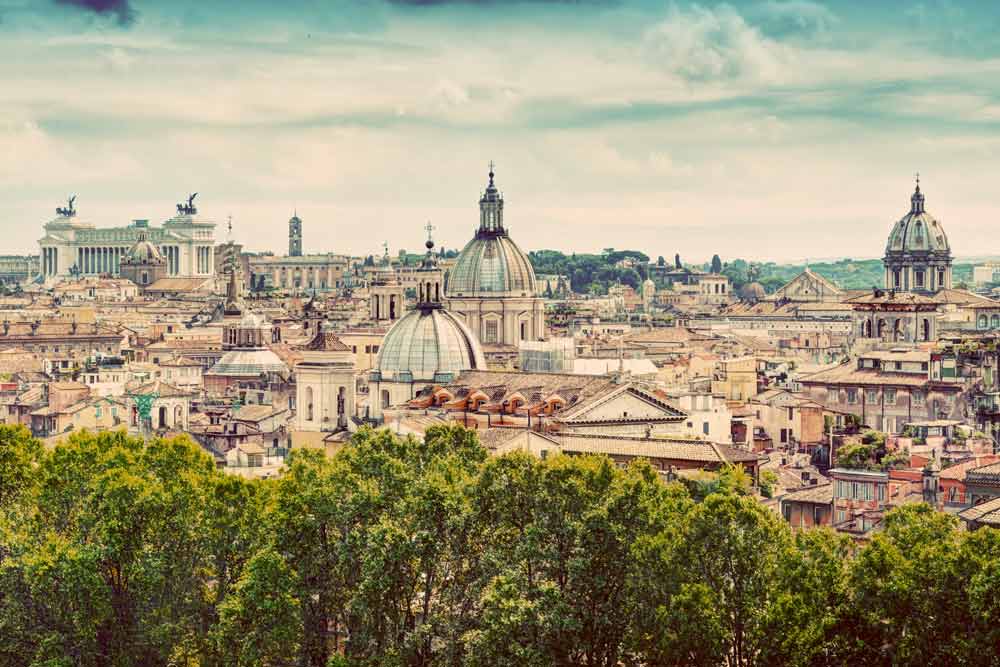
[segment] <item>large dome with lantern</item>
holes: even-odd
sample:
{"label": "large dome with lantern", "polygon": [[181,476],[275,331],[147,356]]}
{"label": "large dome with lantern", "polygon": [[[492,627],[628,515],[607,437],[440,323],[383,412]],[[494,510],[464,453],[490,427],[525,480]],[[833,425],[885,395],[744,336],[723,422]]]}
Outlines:
{"label": "large dome with lantern", "polygon": [[495,184],[495,175],[491,168],[488,184],[480,199],[480,225],[475,235],[461,252],[449,276],[447,291],[448,297],[534,296],[536,291],[536,277],[529,259],[510,237],[503,221],[503,197]]}
{"label": "large dome with lantern", "polygon": [[952,256],[950,246],[942,224],[925,210],[925,196],[921,191],[919,178],[911,198],[911,206],[909,212],[896,222],[890,232],[883,261],[885,268],[885,289],[929,294],[952,287]]}
{"label": "large dome with lantern", "polygon": [[911,210],[894,225],[889,235],[886,248],[886,254],[919,253],[934,253],[950,256],[950,246],[944,230],[940,222],[926,211],[924,206],[925,200],[918,184],[911,198]]}

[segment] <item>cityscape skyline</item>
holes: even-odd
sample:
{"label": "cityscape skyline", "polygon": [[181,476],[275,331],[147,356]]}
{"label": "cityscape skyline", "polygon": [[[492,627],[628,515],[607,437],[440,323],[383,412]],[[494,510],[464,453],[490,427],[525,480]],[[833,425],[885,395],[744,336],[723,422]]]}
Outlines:
{"label": "cityscape skyline", "polygon": [[906,209],[914,172],[921,172],[930,210],[948,226],[957,257],[989,253],[977,228],[993,211],[991,159],[997,148],[999,48],[989,38],[999,10],[969,2],[895,4],[889,7],[798,0],[724,3],[580,2],[347,2],[245,3],[239,15],[195,2],[0,1],[0,32],[8,103],[0,113],[0,191],[10,252],[36,251],[39,228],[68,194],[78,194],[81,217],[106,227],[135,219],[166,220],[182,193],[202,191],[204,214],[221,224],[232,214],[237,235],[254,251],[283,248],[286,222],[295,209],[307,223],[306,248],[373,254],[384,239],[399,239],[393,246],[418,248],[428,218],[445,247],[459,247],[475,224],[475,200],[485,183],[486,163],[493,158],[510,207],[509,226],[525,248],[589,252],[614,244],[658,254],[782,261],[812,257],[878,257],[881,239]]}

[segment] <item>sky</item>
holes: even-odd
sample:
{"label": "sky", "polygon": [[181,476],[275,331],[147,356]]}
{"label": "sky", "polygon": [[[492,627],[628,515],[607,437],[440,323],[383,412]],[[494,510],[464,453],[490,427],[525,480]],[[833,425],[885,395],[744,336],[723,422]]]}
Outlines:
{"label": "sky", "polygon": [[288,218],[295,212],[303,219],[305,252],[379,253],[384,240],[392,250],[420,250],[430,220],[439,246],[461,248],[478,225],[477,202],[493,159],[511,236],[523,248],[587,252],[615,246],[699,263],[713,256],[780,261],[881,255],[891,224],[907,212],[917,171],[930,213],[941,220],[957,256],[1000,254],[996,225],[1000,137],[1000,2],[763,0],[689,3],[640,0],[168,0],[0,0],[0,254],[36,252],[43,225],[72,193],[81,219],[116,227],[138,218],[160,223],[193,191],[201,214],[220,223],[217,239],[232,216],[233,238],[251,250],[286,251]]}

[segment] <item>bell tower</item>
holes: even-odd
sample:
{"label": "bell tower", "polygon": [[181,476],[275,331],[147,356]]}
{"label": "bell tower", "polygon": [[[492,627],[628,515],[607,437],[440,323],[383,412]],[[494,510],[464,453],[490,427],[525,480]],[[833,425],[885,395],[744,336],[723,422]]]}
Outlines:
{"label": "bell tower", "polygon": [[297,257],[302,256],[302,220],[298,217],[297,212],[289,219],[288,226],[288,230],[289,244],[288,255],[292,257]]}

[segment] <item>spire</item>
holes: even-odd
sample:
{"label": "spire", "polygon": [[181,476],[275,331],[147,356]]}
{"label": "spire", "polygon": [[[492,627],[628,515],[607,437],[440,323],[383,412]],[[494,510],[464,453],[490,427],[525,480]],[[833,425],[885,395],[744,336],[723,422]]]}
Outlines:
{"label": "spire", "polygon": [[924,206],[925,198],[920,189],[920,177],[918,172],[915,177],[916,183],[914,194],[911,197],[911,213],[915,214],[924,213]]}

